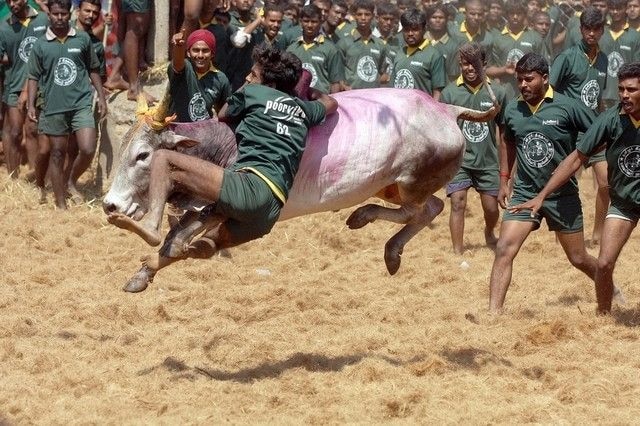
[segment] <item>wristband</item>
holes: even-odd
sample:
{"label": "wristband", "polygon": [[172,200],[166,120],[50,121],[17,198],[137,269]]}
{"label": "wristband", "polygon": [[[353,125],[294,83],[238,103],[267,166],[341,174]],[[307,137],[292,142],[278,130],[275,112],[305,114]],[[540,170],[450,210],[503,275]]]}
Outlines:
{"label": "wristband", "polygon": [[506,172],[500,171],[499,174],[500,177],[503,177],[510,178],[510,174]]}

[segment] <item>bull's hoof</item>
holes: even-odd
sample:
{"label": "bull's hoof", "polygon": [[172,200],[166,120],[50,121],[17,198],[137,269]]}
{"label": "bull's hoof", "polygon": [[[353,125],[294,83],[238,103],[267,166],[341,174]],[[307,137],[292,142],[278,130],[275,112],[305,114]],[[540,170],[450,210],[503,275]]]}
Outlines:
{"label": "bull's hoof", "polygon": [[401,256],[403,251],[402,247],[398,247],[388,242],[385,245],[385,251],[384,258],[387,269],[390,275],[395,275],[399,269],[401,262]]}
{"label": "bull's hoof", "polygon": [[152,281],[155,274],[146,266],[142,266],[125,285],[122,289],[126,292],[135,293],[144,291]]}
{"label": "bull's hoof", "polygon": [[358,229],[363,227],[369,223],[374,222],[375,218],[372,211],[375,207],[371,205],[365,205],[355,210],[349,217],[346,222],[347,226],[351,229]]}
{"label": "bull's hoof", "polygon": [[189,247],[181,240],[177,238],[173,239],[167,238],[159,251],[159,254],[164,257],[171,258],[180,258],[184,257]]}
{"label": "bull's hoof", "polygon": [[[201,237],[190,245],[187,252],[187,256],[193,258],[208,259],[214,256],[218,250],[217,249],[214,241],[209,238],[205,237]],[[224,250],[228,257],[231,257],[228,251]]]}

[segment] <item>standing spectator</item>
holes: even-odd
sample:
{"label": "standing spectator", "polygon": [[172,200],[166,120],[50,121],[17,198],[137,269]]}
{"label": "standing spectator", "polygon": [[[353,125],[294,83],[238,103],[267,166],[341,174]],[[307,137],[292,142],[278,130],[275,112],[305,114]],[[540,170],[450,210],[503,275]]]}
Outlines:
{"label": "standing spectator", "polygon": [[484,47],[486,52],[491,52],[494,39],[492,33],[488,29],[485,22],[485,9],[482,0],[465,0],[464,20],[457,26],[452,26],[451,33],[462,42],[475,42],[479,43]]}
{"label": "standing spectator", "polygon": [[230,26],[232,35],[231,40],[232,47],[229,52],[227,66],[223,71],[228,77],[234,91],[243,85],[253,63],[252,58],[252,52],[256,44],[255,38],[258,31],[257,24],[253,27],[248,40],[244,29],[253,23],[256,17],[254,13],[254,6],[255,0],[232,0],[233,9],[231,12],[231,19]]}
{"label": "standing spectator", "polygon": [[311,86],[323,93],[335,93],[340,91],[340,84],[344,79],[344,67],[336,47],[332,42],[320,34],[321,22],[321,11],[316,5],[307,5],[302,8],[300,18],[302,33],[301,37],[286,49],[295,55],[301,60],[303,69],[307,70],[311,75]]}
{"label": "standing spectator", "polygon": [[[373,0],[357,0],[354,6],[356,26],[349,34],[340,39],[337,46],[341,56],[345,71],[344,90],[379,87],[382,76],[385,72],[386,45],[378,38],[372,35],[372,24],[375,7]],[[384,81],[388,80],[387,75]]]}
{"label": "standing spectator", "polygon": [[[96,134],[92,106],[93,96],[90,85],[95,87],[98,98],[98,111],[102,119],[106,114],[106,106],[99,71],[100,64],[86,32],[79,32],[69,26],[71,4],[69,0],[49,0],[51,23],[44,36],[37,40],[33,47],[29,61],[28,92],[28,118],[38,122],[38,131],[48,136],[52,149],[50,158],[49,171],[57,208],[66,209],[66,189],[63,170],[67,149],[69,134],[74,131],[79,147],[92,147],[95,152]],[[43,92],[44,103],[41,115],[37,119],[35,103],[38,84]],[[70,177],[74,182],[85,169],[86,158],[78,156],[81,164],[74,168]]]}
{"label": "standing spectator", "polygon": [[[128,82],[127,99],[132,101],[136,101],[139,93],[143,93],[149,103],[153,103],[157,101],[154,97],[143,90],[139,81],[139,73],[142,63],[140,58],[144,58],[144,48],[150,20],[150,0],[122,0],[122,7],[118,19],[118,42],[121,48],[121,55]],[[109,87],[117,86],[119,80],[123,77],[118,73],[112,73],[109,78],[106,84]]]}
{"label": "standing spectator", "polygon": [[534,15],[533,19],[529,24],[531,29],[537,32],[541,37],[543,41],[543,45],[541,54],[550,64],[552,61],[552,53],[553,51],[551,33],[550,34],[551,24],[551,20],[548,12],[544,11],[540,11]]}
{"label": "standing spectator", "polygon": [[[509,102],[504,111],[504,138],[500,148],[500,187],[497,199],[501,207],[507,208],[510,174],[517,156],[517,170],[510,205],[516,205],[532,198],[540,192],[560,162],[574,150],[578,132],[585,132],[593,122],[594,112],[578,101],[556,92],[549,84],[547,63],[541,55],[528,53],[515,65],[521,96]],[[593,279],[596,271],[596,259],[585,251],[583,229],[583,218],[576,179],[572,180],[550,195],[538,213],[504,211],[490,279],[490,310],[501,311],[512,276],[513,262],[522,245],[530,233],[539,228],[543,217],[551,231],[555,231],[557,238],[572,265]]]}
{"label": "standing spectator", "polygon": [[340,39],[339,33],[346,24],[347,4],[341,0],[334,1],[329,10],[326,18],[322,25],[322,33],[332,41],[337,44]]}
{"label": "standing spectator", "polygon": [[[208,30],[214,35],[216,48],[213,63],[218,69],[222,71],[226,70],[228,61],[228,55],[231,48],[231,34],[232,30],[229,25],[230,19],[230,15],[228,11],[215,8],[219,2],[218,0],[205,0],[202,9],[199,21],[199,28]],[[186,41],[188,36],[185,28],[184,36]]]}
{"label": "standing spectator", "polygon": [[627,7],[627,13],[628,23],[631,28],[640,31],[640,0],[628,0]]}
{"label": "standing spectator", "polygon": [[244,48],[248,45],[253,46],[257,46],[264,43],[275,46],[282,51],[285,47],[282,42],[282,33],[280,30],[284,16],[283,11],[278,5],[267,5],[258,13],[253,21],[241,30],[236,32],[232,37],[232,42],[235,48]]}
{"label": "standing spectator", "polygon": [[[9,0],[8,4],[12,14],[0,24],[0,58],[6,55],[9,63],[4,66],[5,76],[2,91],[2,101],[4,105],[5,114],[2,137],[5,160],[9,175],[14,178],[18,178],[21,159],[20,149],[25,121],[25,109],[27,98],[26,84],[28,69],[27,64],[31,50],[36,40],[45,33],[48,23],[47,15],[42,12],[38,12],[27,4],[27,0]],[[33,137],[27,140],[27,150],[34,163],[37,151],[37,140]]]}
{"label": "standing spectator", "polygon": [[603,101],[603,109],[607,109],[612,107],[619,102],[618,89],[618,71],[623,64],[637,61],[640,57],[640,33],[627,25],[627,0],[609,0],[608,4],[608,8],[610,19],[610,24],[606,26],[603,35],[599,41],[599,46],[602,51],[607,57],[608,61],[607,76],[607,83],[602,95]]}
{"label": "standing spectator", "polygon": [[[499,140],[498,126],[502,126],[502,111],[490,122],[473,122],[459,119],[459,125],[466,141],[466,147],[461,168],[445,189],[451,200],[451,210],[449,225],[454,252],[461,255],[464,250],[464,220],[468,189],[473,187],[479,193],[485,221],[484,235],[487,246],[494,247],[497,241],[494,232],[499,216],[497,199],[499,184],[497,147]],[[488,84],[493,89],[498,105],[506,105],[506,100],[503,89],[484,80],[482,70],[486,63],[486,55],[484,49],[477,43],[470,44],[466,43],[459,48],[459,63],[461,74],[456,82],[449,83],[442,92],[441,101],[450,104],[463,106],[479,110],[487,110],[493,106],[493,101],[488,90]]]}
{"label": "standing spectator", "polygon": [[[384,73],[388,76],[393,75],[393,63],[398,52],[401,52],[404,41],[403,37],[396,31],[399,23],[399,14],[397,6],[387,2],[376,5],[376,27],[372,33],[379,37],[387,47],[387,54],[385,58],[386,67]],[[387,85],[389,82],[383,79],[380,84]]]}
{"label": "standing spectator", "polygon": [[526,25],[527,9],[522,0],[507,0],[505,4],[505,16],[507,20],[507,24],[500,34],[495,37],[490,61],[490,65],[487,69],[487,75],[492,78],[499,79],[506,91],[507,99],[512,99],[517,94],[517,84],[515,76],[515,65],[524,54],[530,52],[541,54],[543,49],[543,41],[538,33],[528,29]]}
{"label": "standing spectator", "polygon": [[458,55],[458,48],[461,44],[459,39],[450,36],[447,27],[447,7],[441,4],[437,3],[426,9],[426,15],[429,30],[426,37],[437,50],[441,53],[445,60],[445,66],[447,77],[447,81],[451,82],[456,80],[460,74],[459,60]]}
{"label": "standing spectator", "polygon": [[[549,82],[558,92],[582,101],[586,106],[598,113],[603,110],[602,96],[607,84],[608,58],[599,48],[599,43],[604,31],[605,18],[599,10],[593,7],[587,7],[580,17],[580,28],[582,39],[580,43],[562,52],[555,60],[551,68]],[[592,236],[592,242],[597,243],[600,237],[602,225],[609,202],[606,171],[607,170],[604,153],[602,152],[593,156],[588,163],[593,169],[597,185],[597,193],[595,207],[594,229]]]}
{"label": "standing spectator", "polygon": [[[176,113],[178,122],[192,122],[208,119],[214,116],[222,107],[231,94],[231,86],[226,76],[212,65],[212,61],[216,48],[214,36],[207,30],[200,29],[191,33],[186,42],[183,37],[183,32],[175,34],[172,39],[173,49],[173,55],[172,64],[168,67],[169,85],[169,91],[171,95],[171,104],[169,108],[169,114]],[[185,61],[185,47],[189,59]]]}
{"label": "standing spectator", "polygon": [[501,33],[504,28],[506,24],[506,20],[503,15],[503,10],[504,4],[503,0],[489,0],[488,4],[488,8],[485,19],[488,30],[497,35]]}
{"label": "standing spectator", "polygon": [[393,86],[397,88],[418,89],[430,94],[435,100],[439,99],[441,90],[447,83],[444,58],[438,50],[430,45],[429,41],[424,38],[426,30],[426,15],[418,9],[410,9],[401,16],[402,31],[406,45],[401,52],[396,55],[391,80]]}
{"label": "standing spectator", "polygon": [[640,170],[637,155],[640,150],[640,135],[637,124],[640,120],[640,63],[632,63],[621,66],[618,74],[619,84],[620,104],[600,115],[577,144],[577,148],[557,167],[549,181],[536,197],[529,202],[513,207],[513,210],[528,209],[534,216],[545,204],[545,200],[570,178],[587,160],[593,152],[605,149],[609,172],[608,176],[611,198],[611,204],[605,221],[595,275],[595,286],[598,306],[597,313],[605,314],[610,312],[613,297],[622,293],[613,285],[613,272],[619,256],[640,218],[640,189],[638,177]]}

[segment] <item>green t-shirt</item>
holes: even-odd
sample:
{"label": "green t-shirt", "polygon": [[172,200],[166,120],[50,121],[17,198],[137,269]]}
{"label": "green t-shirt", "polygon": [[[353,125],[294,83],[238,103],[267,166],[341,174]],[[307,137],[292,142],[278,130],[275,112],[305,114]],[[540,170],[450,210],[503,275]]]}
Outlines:
{"label": "green t-shirt", "polygon": [[39,38],[34,45],[29,58],[29,79],[38,81],[44,97],[43,114],[48,115],[81,109],[92,105],[92,93],[89,73],[93,71],[98,72],[100,64],[89,37],[86,32],[78,32],[72,27],[64,41],[59,40],[49,28],[44,37]]}
{"label": "green t-shirt", "polygon": [[[558,165],[574,150],[578,133],[586,131],[594,119],[594,112],[577,100],[555,92],[551,88],[534,114],[528,104],[520,98],[510,101],[504,111],[505,138],[503,143],[515,143],[517,166],[517,174],[514,185],[514,193],[521,195],[528,199],[533,198],[541,191]],[[548,198],[555,198],[562,195],[574,194],[578,192],[577,181],[573,178]]]}
{"label": "green t-shirt", "polygon": [[599,116],[577,144],[577,150],[586,155],[592,155],[601,145],[606,145],[606,157],[608,165],[608,175],[609,191],[611,199],[635,209],[640,205],[640,133],[628,115],[624,113],[619,106],[609,109]]}
{"label": "green t-shirt", "polygon": [[86,34],[90,35],[89,36],[94,50],[98,59],[99,63],[98,72],[100,76],[103,81],[107,78],[106,65],[105,54],[105,50],[102,41],[91,32]]}
{"label": "green t-shirt", "polygon": [[459,60],[458,49],[461,44],[459,39],[452,37],[448,34],[446,34],[438,40],[431,40],[431,44],[441,53],[445,61],[445,67],[448,83],[456,80],[460,74]]}
{"label": "green t-shirt", "polygon": [[229,51],[231,50],[232,46],[230,39],[233,29],[230,27],[226,28],[222,25],[217,23],[212,23],[203,28],[209,31],[214,35],[216,42],[215,60],[213,62],[215,66],[226,74],[227,70]]}
{"label": "green t-shirt", "polygon": [[599,42],[599,46],[602,52],[606,55],[608,60],[607,77],[607,84],[602,96],[603,100],[616,101],[619,99],[617,88],[618,84],[618,72],[621,66],[626,63],[637,62],[640,58],[640,33],[633,29],[628,27],[623,30],[623,32],[615,37],[608,26],[607,26]]}
{"label": "green t-shirt", "polygon": [[[259,31],[257,27],[252,33],[250,41],[240,48],[231,45],[227,55],[227,62],[226,69],[223,70],[229,79],[233,90],[236,90],[244,84],[247,76],[251,70],[253,63],[252,54],[255,47],[259,44],[258,35]],[[230,34],[243,30],[251,21],[243,22],[237,12],[231,12],[231,18],[228,30]]]}
{"label": "green t-shirt", "polygon": [[402,51],[396,54],[391,82],[395,88],[418,89],[426,92],[432,95],[434,89],[440,90],[446,86],[447,82],[444,57],[437,49],[431,46],[428,40],[426,40],[410,54],[411,50],[408,46],[404,47]]}
{"label": "green t-shirt", "polygon": [[[504,66],[508,63],[517,63],[525,54],[530,52],[542,54],[543,50],[543,42],[540,34],[535,31],[526,29],[514,37],[514,35],[505,27],[500,34],[494,39],[492,52],[489,61],[490,65],[500,67]],[[507,95],[507,99],[512,100],[518,93],[517,80],[515,75],[506,75],[500,77],[500,81],[504,86]]]}
{"label": "green t-shirt", "polygon": [[172,64],[168,66],[169,87],[172,101],[169,110],[169,115],[176,113],[178,122],[192,122],[209,119],[213,116],[212,109],[219,110],[231,95],[231,85],[224,73],[214,68],[199,77],[195,71],[191,62],[187,60],[181,73],[175,73]]}
{"label": "green t-shirt", "polygon": [[472,35],[469,32],[466,27],[466,22],[462,21],[459,25],[453,25],[449,26],[449,34],[461,43],[475,42],[480,44],[484,47],[488,57],[490,57],[494,41],[494,37],[493,33],[485,28],[481,28],[476,34]]}
{"label": "green t-shirt", "polygon": [[370,88],[380,87],[379,80],[385,69],[385,59],[387,56],[387,48],[382,40],[372,35],[365,41],[355,28],[348,36],[341,38],[337,45],[337,47],[340,53],[345,71],[345,83],[353,89]]}
{"label": "green t-shirt", "polygon": [[390,77],[393,73],[393,67],[395,60],[397,54],[402,52],[403,39],[401,43],[402,35],[396,34],[386,38],[388,39],[381,38],[382,42],[386,45],[387,51],[385,58],[385,68],[384,70]]}
{"label": "green t-shirt", "polygon": [[[498,160],[496,130],[496,124],[502,124],[503,118],[503,110],[501,110],[495,118],[489,122],[475,122],[464,120],[458,120],[458,124],[466,140],[466,147],[462,167],[474,170],[498,170]],[[481,84],[479,88],[472,88],[465,84],[461,76],[454,82],[450,83],[443,89],[440,100],[444,103],[463,106],[477,110],[485,111],[491,108],[493,104],[485,83]],[[498,84],[490,83],[499,105],[506,105],[505,90]]]}
{"label": "green t-shirt", "polygon": [[561,53],[552,64],[549,76],[549,83],[557,92],[581,101],[589,108],[597,111],[602,99],[602,94],[607,85],[607,73],[608,63],[607,56],[599,51],[594,60],[591,64],[585,52],[586,46],[583,41],[577,45],[570,48]]}
{"label": "green t-shirt", "polygon": [[[256,170],[274,184],[286,200],[299,166],[306,142],[306,138],[309,128],[321,122],[324,118],[326,113],[324,105],[318,101],[304,101],[269,87],[256,84],[249,84],[229,97],[227,115],[240,120],[235,132],[238,144],[238,156],[233,168],[237,169],[248,168]],[[275,195],[280,195],[274,190]]]}
{"label": "green t-shirt", "polygon": [[319,35],[311,44],[305,44],[301,37],[287,48],[287,51],[293,53],[301,60],[303,68],[310,72],[312,78],[310,86],[324,93],[329,93],[330,84],[339,82],[345,80],[345,74],[344,67],[339,53],[334,43],[327,39],[323,35]]}
{"label": "green t-shirt", "polygon": [[6,67],[6,76],[4,82],[3,97],[3,101],[6,101],[8,95],[13,94],[20,93],[24,86],[28,71],[27,65],[30,53],[36,40],[46,33],[48,22],[48,16],[43,12],[37,12],[34,8],[29,8],[28,15],[29,22],[25,27],[13,14],[0,23],[0,57],[7,55],[9,63]]}

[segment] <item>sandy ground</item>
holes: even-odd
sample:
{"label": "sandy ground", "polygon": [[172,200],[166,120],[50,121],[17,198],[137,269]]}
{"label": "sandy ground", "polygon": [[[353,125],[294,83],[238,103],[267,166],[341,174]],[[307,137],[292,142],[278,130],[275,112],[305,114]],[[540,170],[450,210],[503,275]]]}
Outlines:
{"label": "sandy ground", "polygon": [[[108,225],[99,205],[99,192],[87,174],[84,190],[90,201],[64,212],[37,203],[38,193],[25,181],[10,181],[3,166],[0,177],[0,424],[108,424],[315,423],[456,423],[637,424],[640,417],[640,292],[635,255],[640,248],[636,235],[628,243],[614,277],[627,298],[626,306],[616,306],[611,317],[596,317],[593,284],[569,265],[552,233],[542,229],[531,236],[517,258],[505,315],[488,315],[488,276],[494,254],[483,246],[482,217],[478,195],[470,193],[465,256],[452,255],[448,230],[449,203],[434,223],[406,246],[399,274],[388,277],[382,258],[384,243],[399,227],[382,221],[352,232],[343,224],[351,211],[320,214],[278,224],[269,236],[231,251],[231,258],[181,262],[159,273],[151,287],[141,294],[126,294],[119,289],[139,266],[138,258],[151,251],[139,238]],[[590,179],[581,178],[587,227],[591,229],[593,196]],[[131,114],[115,100],[114,113]]]}

